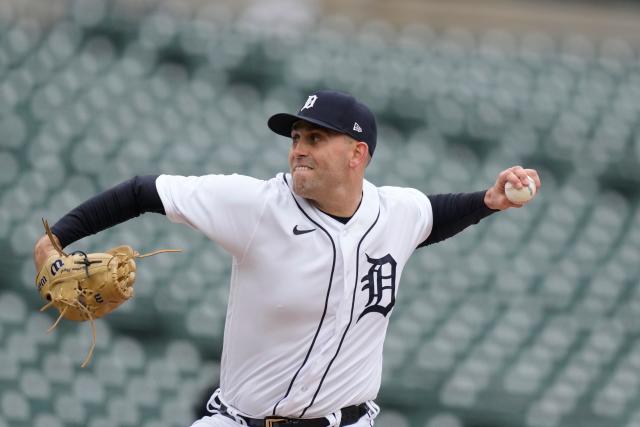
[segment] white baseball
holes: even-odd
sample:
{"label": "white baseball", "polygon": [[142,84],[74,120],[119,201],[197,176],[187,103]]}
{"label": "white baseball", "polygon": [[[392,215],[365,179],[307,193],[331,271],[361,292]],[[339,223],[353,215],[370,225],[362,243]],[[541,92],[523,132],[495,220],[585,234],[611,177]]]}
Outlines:
{"label": "white baseball", "polygon": [[528,201],[534,197],[536,193],[536,185],[533,179],[529,176],[528,178],[529,182],[529,186],[524,186],[520,189],[514,188],[510,181],[505,184],[505,192],[506,196],[510,201],[514,203],[521,204]]}

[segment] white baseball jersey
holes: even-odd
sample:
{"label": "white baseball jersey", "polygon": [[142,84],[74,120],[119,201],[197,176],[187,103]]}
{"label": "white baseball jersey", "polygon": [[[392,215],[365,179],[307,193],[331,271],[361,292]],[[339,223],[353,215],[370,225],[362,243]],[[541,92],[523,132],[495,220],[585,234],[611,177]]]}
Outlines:
{"label": "white baseball jersey", "polygon": [[414,189],[393,187],[377,187],[365,180],[361,205],[345,225],[318,210],[306,200],[292,193],[290,174],[280,174],[266,181],[239,175],[213,175],[190,177],[161,175],[155,183],[170,221],[187,224],[203,233],[233,255],[233,264],[222,354],[220,386],[223,401],[245,414],[257,418],[273,415],[304,418],[320,417],[344,407],[375,399],[381,383],[383,345],[390,313],[394,305],[402,270],[413,251],[430,234],[433,222],[430,202],[424,194]]}

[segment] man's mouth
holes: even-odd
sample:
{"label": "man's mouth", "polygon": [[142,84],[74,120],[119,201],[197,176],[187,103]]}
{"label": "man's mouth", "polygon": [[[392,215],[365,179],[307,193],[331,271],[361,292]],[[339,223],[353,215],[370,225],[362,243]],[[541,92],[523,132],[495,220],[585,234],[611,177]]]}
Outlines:
{"label": "man's mouth", "polygon": [[311,170],[312,168],[308,166],[299,165],[294,167],[294,171]]}

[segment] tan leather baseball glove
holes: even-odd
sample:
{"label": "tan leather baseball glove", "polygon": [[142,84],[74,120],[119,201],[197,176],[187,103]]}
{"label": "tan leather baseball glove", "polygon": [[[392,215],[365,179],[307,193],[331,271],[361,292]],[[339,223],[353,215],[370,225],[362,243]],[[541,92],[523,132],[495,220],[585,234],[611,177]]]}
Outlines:
{"label": "tan leather baseball glove", "polygon": [[41,308],[41,312],[54,305],[60,313],[53,325],[49,328],[49,332],[53,330],[62,318],[77,321],[90,321],[93,335],[93,341],[89,352],[81,366],[86,367],[92,356],[96,341],[96,334],[94,320],[108,314],[134,295],[133,287],[136,277],[136,269],[135,258],[142,258],[165,252],[177,252],[181,250],[160,250],[142,255],[129,246],[120,246],[110,249],[103,253],[93,253],[87,254],[81,251],[76,251],[70,254],[65,253],[53,237],[47,221],[43,219],[45,230],[54,247],[58,253],[50,256],[43,265],[35,280],[36,286],[42,298],[48,302]]}

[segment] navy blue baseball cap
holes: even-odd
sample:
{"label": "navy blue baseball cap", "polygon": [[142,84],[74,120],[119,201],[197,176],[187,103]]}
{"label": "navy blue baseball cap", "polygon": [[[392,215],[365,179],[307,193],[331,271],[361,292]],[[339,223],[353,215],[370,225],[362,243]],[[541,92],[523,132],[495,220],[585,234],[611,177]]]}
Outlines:
{"label": "navy blue baseball cap", "polygon": [[297,121],[301,120],[348,135],[358,141],[365,142],[369,148],[369,154],[373,155],[376,146],[377,130],[375,117],[369,108],[347,93],[325,90],[321,90],[308,96],[306,101],[297,114],[279,113],[270,117],[268,121],[269,128],[276,133],[283,136],[290,137],[293,124]]}

